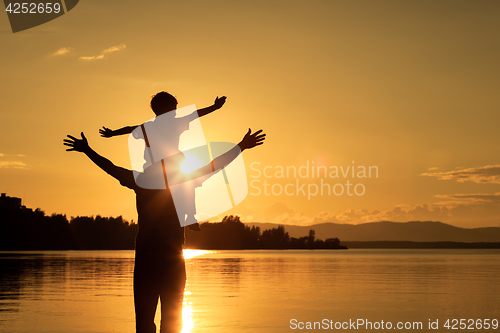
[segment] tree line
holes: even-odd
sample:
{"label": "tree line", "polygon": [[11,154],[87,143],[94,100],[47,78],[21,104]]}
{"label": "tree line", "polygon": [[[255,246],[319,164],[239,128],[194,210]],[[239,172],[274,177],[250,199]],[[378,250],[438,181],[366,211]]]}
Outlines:
{"label": "tree line", "polygon": [[298,238],[290,237],[289,233],[285,231],[285,227],[282,224],[275,228],[265,230],[261,232],[260,228],[255,226],[249,227],[242,223],[239,216],[230,215],[223,218],[222,222],[216,223],[201,223],[201,232],[197,232],[187,229],[186,232],[187,247],[195,249],[267,249],[333,249],[346,248],[341,246],[339,238],[332,238],[324,240],[316,239],[314,230],[310,230],[308,236]]}
{"label": "tree line", "polygon": [[[58,214],[47,215],[40,209],[33,210],[23,209],[0,209],[0,250],[133,250],[135,238],[138,228],[137,223],[130,223],[121,217],[82,216],[67,218],[66,215]],[[309,235],[298,238],[290,237],[282,225],[272,229],[261,231],[259,227],[248,227],[240,221],[240,216],[225,216],[221,223],[201,223],[201,232],[195,232],[186,228],[186,248],[199,249],[330,249],[343,248],[338,238],[322,240],[315,238],[314,230],[309,230]]]}

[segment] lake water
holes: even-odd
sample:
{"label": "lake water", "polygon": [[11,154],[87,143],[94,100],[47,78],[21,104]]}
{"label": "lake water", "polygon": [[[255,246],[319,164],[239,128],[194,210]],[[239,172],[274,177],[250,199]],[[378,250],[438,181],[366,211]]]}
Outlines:
{"label": "lake water", "polygon": [[[187,284],[183,311],[184,333],[209,332],[280,332],[311,331],[297,328],[310,322],[327,322],[333,329],[324,327],[314,331],[333,331],[350,321],[364,320],[357,329],[363,331],[381,331],[390,322],[393,330],[400,322],[412,331],[449,331],[444,326],[447,319],[463,319],[468,331],[477,331],[478,319],[489,319],[490,327],[487,331],[500,332],[500,326],[493,330],[492,319],[500,320],[500,250],[390,250],[360,249],[347,251],[299,250],[269,251],[186,251]],[[0,332],[135,332],[132,282],[134,251],[43,251],[39,252],[0,252]],[[438,319],[439,330],[428,330],[429,321],[434,322]],[[369,320],[372,326],[366,326]]]}

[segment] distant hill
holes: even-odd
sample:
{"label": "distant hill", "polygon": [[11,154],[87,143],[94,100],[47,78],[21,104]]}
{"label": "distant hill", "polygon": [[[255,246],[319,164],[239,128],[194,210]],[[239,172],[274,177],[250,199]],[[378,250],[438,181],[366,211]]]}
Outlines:
{"label": "distant hill", "polygon": [[[285,230],[289,233],[291,237],[302,237],[307,234],[310,229],[315,230],[316,238],[322,239],[338,237],[342,243],[349,241],[402,241],[425,242],[500,242],[500,227],[472,228],[470,229],[457,227],[440,222],[433,222],[429,221],[395,222],[382,221],[355,225],[349,224],[325,223],[308,226],[285,225]],[[250,226],[258,226],[263,230],[276,228],[279,224],[267,223],[245,223]]]}

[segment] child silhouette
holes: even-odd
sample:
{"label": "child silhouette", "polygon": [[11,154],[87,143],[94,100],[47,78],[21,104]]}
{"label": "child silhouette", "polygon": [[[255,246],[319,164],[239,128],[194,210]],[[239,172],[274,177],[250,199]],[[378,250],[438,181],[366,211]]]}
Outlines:
{"label": "child silhouette", "polygon": [[[110,137],[132,133],[136,128],[141,127],[142,133],[142,138],[145,140],[146,146],[144,153],[144,158],[145,162],[143,166],[144,171],[153,164],[167,157],[166,161],[171,175],[173,170],[181,171],[181,164],[185,161],[185,156],[179,148],[179,143],[181,134],[188,130],[190,122],[198,118],[206,115],[222,107],[225,103],[226,97],[216,98],[213,105],[196,111],[188,115],[181,117],[176,117],[177,103],[177,99],[172,95],[166,92],[162,91],[152,97],[150,105],[156,116],[153,122],[148,122],[144,124],[135,126],[127,126],[116,130],[112,130],[103,126],[99,131],[102,137]],[[182,207],[175,207],[181,211],[180,217],[185,215],[186,220],[181,222],[181,224],[187,224],[190,229],[196,231],[200,231],[200,228],[195,217],[196,212],[194,187],[200,186],[202,181],[190,182],[181,186],[185,199]],[[152,148],[149,143],[148,136],[161,137],[161,145]]]}

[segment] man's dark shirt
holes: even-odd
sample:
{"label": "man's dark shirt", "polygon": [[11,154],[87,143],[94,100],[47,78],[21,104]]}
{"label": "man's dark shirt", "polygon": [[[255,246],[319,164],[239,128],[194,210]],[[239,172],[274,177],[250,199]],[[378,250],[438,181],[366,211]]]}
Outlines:
{"label": "man's dark shirt", "polygon": [[113,171],[112,176],[120,181],[120,184],[135,191],[136,195],[136,204],[138,215],[138,220],[139,230],[136,239],[136,251],[144,254],[148,253],[155,254],[178,254],[182,252],[184,241],[184,229],[180,225],[172,196],[169,189],[157,190],[145,189],[137,186],[132,171],[117,166]]}

